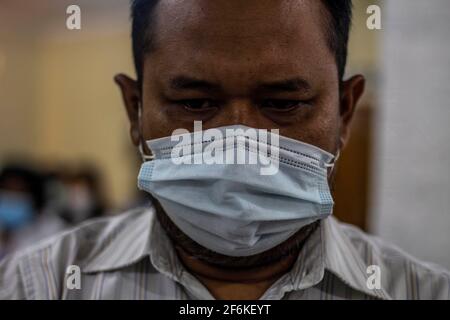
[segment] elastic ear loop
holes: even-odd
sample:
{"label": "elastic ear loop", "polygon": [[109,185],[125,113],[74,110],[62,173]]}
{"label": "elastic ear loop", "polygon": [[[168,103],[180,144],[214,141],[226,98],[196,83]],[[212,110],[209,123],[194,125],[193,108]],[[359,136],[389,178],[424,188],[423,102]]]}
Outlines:
{"label": "elastic ear loop", "polygon": [[330,177],[333,172],[335,166],[340,157],[340,150],[338,150],[337,153],[332,162],[324,164],[328,171],[329,169],[328,177]]}
{"label": "elastic ear loop", "polygon": [[144,141],[142,137],[142,127],[141,123],[142,113],[142,106],[139,102],[138,111],[138,117],[140,136],[140,142],[138,147],[142,158],[142,161],[145,162],[151,161],[155,159],[155,155],[149,155],[145,154],[144,148],[143,145]]}

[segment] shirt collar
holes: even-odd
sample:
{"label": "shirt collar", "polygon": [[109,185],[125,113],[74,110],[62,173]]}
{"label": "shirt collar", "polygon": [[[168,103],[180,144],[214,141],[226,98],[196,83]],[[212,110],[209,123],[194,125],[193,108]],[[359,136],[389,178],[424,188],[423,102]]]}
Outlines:
{"label": "shirt collar", "polygon": [[[141,261],[144,259],[149,258],[153,267],[159,272],[173,280],[179,282],[185,286],[188,292],[201,299],[214,299],[207,289],[193,276],[184,269],[176,254],[169,238],[156,217],[155,210],[153,206],[148,209],[138,209],[130,214],[126,214],[115,218],[107,228],[109,232],[106,232],[107,236],[91,241],[92,244],[97,244],[81,269],[86,274],[115,271],[125,268]],[[129,215],[136,215],[134,218]]]}
{"label": "shirt collar", "polygon": [[152,244],[151,232],[154,225],[155,219],[153,219],[154,213],[153,206],[149,209],[136,209],[129,213],[118,216],[108,220],[105,230],[88,243],[95,247],[89,250],[91,254],[85,258],[81,268],[84,273],[94,273],[111,271],[127,267],[139,261],[149,255]]}
{"label": "shirt collar", "polygon": [[[107,227],[110,232],[104,232],[105,236],[92,242],[95,247],[82,268],[84,273],[92,273],[112,271],[127,267],[146,258],[150,258],[153,267],[170,278],[183,284],[196,296],[208,299],[212,298],[208,291],[191,275],[185,270],[177,256],[169,238],[156,218],[155,209],[152,207],[142,213],[142,209],[130,213],[137,216],[130,219],[129,214],[116,218]],[[332,273],[350,287],[373,297],[381,299],[391,299],[383,288],[370,290],[367,286],[367,279],[366,266],[356,250],[335,219],[331,217],[322,221],[319,227],[308,239],[305,243],[296,262],[290,272],[280,278],[265,294],[262,298],[269,299],[280,299],[286,292],[305,289],[319,283],[323,278],[325,270]]]}
{"label": "shirt collar", "polygon": [[283,276],[275,283],[269,289],[260,299],[275,300],[279,300],[287,293],[292,291],[301,290],[314,286],[323,280],[325,269],[325,262],[323,240],[323,235],[321,231],[321,226],[319,223],[319,226],[308,238],[305,242],[294,265],[288,273]]}
{"label": "shirt collar", "polygon": [[353,245],[348,237],[344,232],[335,218],[329,217],[322,222],[322,232],[324,239],[323,243],[325,248],[325,268],[336,276],[346,284],[352,288],[368,295],[379,299],[388,300],[392,299],[383,287],[379,289],[369,289],[367,285],[367,267],[362,258]]}
{"label": "shirt collar", "polygon": [[269,299],[280,299],[286,292],[305,289],[316,285],[322,281],[325,272],[329,272],[337,277],[348,286],[353,289],[375,298],[385,300],[390,300],[391,298],[383,288],[371,290],[367,287],[367,279],[366,266],[356,250],[340,226],[336,219],[331,217],[322,220],[318,229],[314,231],[305,243],[296,262],[290,272],[285,275],[270,288],[262,298]]}

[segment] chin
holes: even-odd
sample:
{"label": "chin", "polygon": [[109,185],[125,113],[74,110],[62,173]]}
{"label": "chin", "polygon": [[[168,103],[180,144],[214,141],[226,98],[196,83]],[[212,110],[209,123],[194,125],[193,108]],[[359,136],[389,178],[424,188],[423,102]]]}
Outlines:
{"label": "chin", "polygon": [[202,246],[190,238],[179,229],[166,214],[160,204],[153,198],[158,219],[164,229],[173,243],[174,247],[182,250],[192,257],[214,266],[222,268],[233,269],[245,269],[262,267],[279,261],[294,254],[298,254],[307,238],[316,230],[321,221],[317,221],[300,229],[291,237],[282,243],[264,252],[250,256],[237,257],[227,256],[216,252]]}

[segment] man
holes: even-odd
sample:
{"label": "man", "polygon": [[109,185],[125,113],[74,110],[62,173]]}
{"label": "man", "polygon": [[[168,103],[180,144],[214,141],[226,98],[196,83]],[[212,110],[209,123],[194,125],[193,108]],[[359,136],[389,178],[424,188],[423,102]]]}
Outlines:
{"label": "man", "polygon": [[[450,277],[445,270],[416,260],[397,249],[352,227],[341,224],[330,216],[332,204],[329,188],[335,172],[333,165],[349,137],[349,127],[358,101],[364,90],[364,77],[355,76],[344,81],[348,37],[351,20],[351,0],[173,0],[155,1],[135,0],[132,5],[134,58],[137,72],[137,82],[122,74],[114,78],[121,89],[131,125],[131,138],[145,160],[138,178],[140,188],[150,193],[153,198],[151,208],[135,210],[117,217],[92,221],[8,259],[0,268],[0,298],[28,299],[449,299]],[[256,153],[269,162],[268,168],[276,170],[268,175],[258,174],[261,165],[206,164],[198,155],[205,155],[204,144],[215,140],[202,137],[199,143],[188,142],[195,150],[178,148],[170,137],[181,140],[190,136],[179,129],[193,131],[200,121],[204,133],[212,128],[217,135],[229,129],[242,129],[233,144],[218,151],[232,150],[239,156],[245,150]],[[66,284],[73,278],[65,270],[70,266],[80,266],[82,282],[74,288]],[[271,130],[267,135],[272,139],[250,138],[241,132],[253,128]],[[178,158],[194,160],[194,164],[176,162]],[[271,151],[264,155],[260,150],[265,148]]]}

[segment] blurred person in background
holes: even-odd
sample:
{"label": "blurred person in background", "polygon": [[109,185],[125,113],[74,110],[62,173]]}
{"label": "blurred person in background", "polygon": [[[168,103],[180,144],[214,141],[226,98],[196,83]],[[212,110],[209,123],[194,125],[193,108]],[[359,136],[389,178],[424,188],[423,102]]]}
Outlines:
{"label": "blurred person in background", "polygon": [[100,180],[99,173],[92,167],[85,166],[80,169],[69,170],[65,170],[56,175],[52,185],[53,195],[53,201],[48,205],[69,225],[75,225],[87,220],[105,215],[105,203]]}
{"label": "blurred person in background", "polygon": [[66,168],[49,172],[43,169],[38,170],[18,165],[6,165],[0,173],[0,215],[1,253],[0,258],[15,251],[22,249],[77,224],[89,219],[99,217],[105,214],[105,208],[99,175],[96,170],[88,166],[77,169]]}
{"label": "blurred person in background", "polygon": [[41,225],[43,211],[45,206],[45,185],[43,176],[33,169],[25,166],[13,164],[4,166],[0,173],[0,233],[1,237],[0,248],[0,258],[6,254],[24,246],[32,244],[37,239],[41,239],[57,231],[61,230],[59,223],[56,228],[51,224],[46,222]]}

